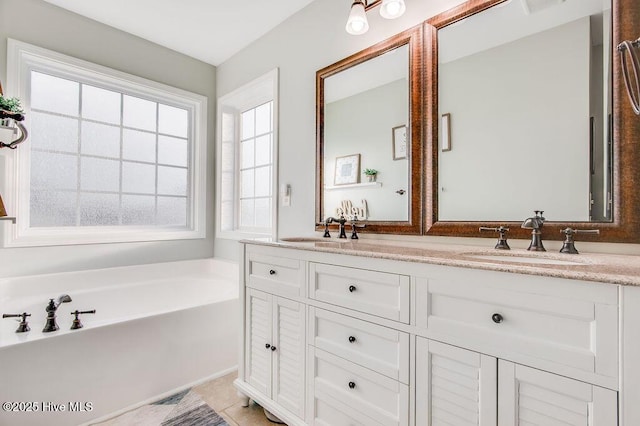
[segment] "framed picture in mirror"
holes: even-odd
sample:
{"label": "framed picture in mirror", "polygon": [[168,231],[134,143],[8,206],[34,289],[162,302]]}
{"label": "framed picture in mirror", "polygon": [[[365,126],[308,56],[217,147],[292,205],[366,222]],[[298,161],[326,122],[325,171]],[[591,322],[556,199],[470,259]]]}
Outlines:
{"label": "framed picture in mirror", "polygon": [[359,182],[360,168],[360,154],[347,155],[349,156],[336,157],[334,180],[334,185],[340,185],[355,184]]}
{"label": "framed picture in mirror", "polygon": [[392,128],[392,136],[393,156],[393,160],[399,160],[407,158],[407,125],[400,125]]}

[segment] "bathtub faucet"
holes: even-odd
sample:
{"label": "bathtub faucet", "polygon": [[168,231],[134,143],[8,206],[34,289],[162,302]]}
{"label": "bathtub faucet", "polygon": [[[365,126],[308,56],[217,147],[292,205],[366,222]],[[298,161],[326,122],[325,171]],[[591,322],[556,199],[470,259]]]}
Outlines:
{"label": "bathtub faucet", "polygon": [[72,301],[71,297],[65,294],[58,297],[58,298],[54,303],[54,299],[51,299],[46,308],[47,315],[46,322],[43,332],[52,332],[58,330],[59,328],[56,322],[56,311],[61,303],[67,303]]}

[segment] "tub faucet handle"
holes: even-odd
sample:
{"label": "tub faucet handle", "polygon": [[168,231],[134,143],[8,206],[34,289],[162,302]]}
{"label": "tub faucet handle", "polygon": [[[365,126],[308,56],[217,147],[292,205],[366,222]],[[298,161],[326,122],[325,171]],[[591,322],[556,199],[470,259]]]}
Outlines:
{"label": "tub faucet handle", "polygon": [[79,315],[84,314],[95,314],[97,310],[92,310],[82,311],[76,310],[72,312],[71,311],[71,315],[75,315],[72,325],[70,329],[73,330],[82,328],[83,326],[79,318]]}
{"label": "tub faucet handle", "polygon": [[21,333],[30,331],[30,328],[27,321],[26,320],[27,317],[31,316],[31,314],[24,312],[21,314],[4,314],[3,313],[2,318],[22,318],[16,331],[16,333]]}

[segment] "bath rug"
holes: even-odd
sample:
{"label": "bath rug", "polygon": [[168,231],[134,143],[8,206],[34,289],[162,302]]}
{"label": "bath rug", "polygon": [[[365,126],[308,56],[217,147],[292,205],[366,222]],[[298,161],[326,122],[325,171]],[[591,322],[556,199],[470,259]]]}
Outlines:
{"label": "bath rug", "polygon": [[160,426],[228,426],[228,423],[205,402],[201,398],[197,393],[187,390],[157,402],[156,404],[168,405],[165,401],[174,401],[175,407],[165,418],[162,422]]}

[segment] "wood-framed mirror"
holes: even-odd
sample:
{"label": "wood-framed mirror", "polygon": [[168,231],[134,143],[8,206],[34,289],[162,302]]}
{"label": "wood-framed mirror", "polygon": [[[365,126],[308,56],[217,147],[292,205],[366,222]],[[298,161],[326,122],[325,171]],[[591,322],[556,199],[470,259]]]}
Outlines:
{"label": "wood-framed mirror", "polygon": [[[600,235],[580,237],[589,241],[640,243],[640,119],[633,115],[624,91],[617,46],[621,41],[635,39],[639,36],[640,6],[636,0],[612,0],[608,15],[602,1],[537,2],[528,0],[470,0],[425,22],[425,114],[426,118],[424,234],[450,236],[488,236],[479,232],[479,227],[504,225],[510,228],[510,237],[529,238],[530,231],[520,227],[523,220],[532,215],[535,209],[546,211],[547,221],[542,230],[544,239],[561,240],[563,228],[600,229]],[[514,31],[527,26],[506,12],[511,7],[536,19],[551,14],[551,10],[535,10],[544,3],[560,10],[589,4],[601,7],[599,24],[592,12],[573,19],[557,20],[538,35],[520,36],[530,44],[520,46],[512,41],[499,43],[494,40],[482,47],[473,33],[464,35],[466,42],[454,44],[460,51],[440,50],[439,39],[461,40],[458,35],[444,36],[450,29],[475,28],[474,20],[495,14]],[[553,125],[554,133],[531,137],[542,123],[534,118],[518,128],[513,126],[524,116],[533,116],[529,110],[518,116],[531,102],[523,97],[523,88],[533,88],[547,97],[534,102],[537,111],[562,115],[557,122],[568,121],[580,111],[578,128],[566,130]],[[571,72],[549,62],[550,48],[537,52],[531,48],[535,38],[553,38],[558,29],[575,35],[581,32],[586,38],[565,42],[568,48],[557,50],[556,56],[580,54],[567,64],[575,66],[580,60],[587,70]],[[552,74],[557,81],[543,87],[517,71],[519,62],[541,74]],[[502,91],[518,94],[519,98],[494,102],[502,88],[488,86],[488,79],[504,80],[515,76],[514,85]],[[547,139],[568,145],[568,138],[577,135],[583,151],[545,150],[542,145]],[[495,58],[496,50],[508,50],[525,53],[533,60]],[[589,78],[594,73],[592,59],[600,55],[601,86],[597,87]],[[487,128],[492,132],[486,139],[503,139],[504,145],[483,145],[480,130]],[[456,91],[468,92],[469,87],[482,87],[475,99],[456,97]],[[588,104],[572,108],[564,102],[586,94]],[[492,112],[495,117],[479,114],[469,115],[457,105]],[[594,134],[600,138],[604,160],[594,154]],[[495,61],[484,69],[477,65],[477,59],[493,55]],[[475,73],[484,79],[480,84],[459,80]],[[593,122],[593,104],[599,104],[601,120]],[[592,182],[597,179],[601,192],[594,202]],[[465,176],[456,173],[452,165],[454,158],[458,166],[465,167]],[[442,120],[446,117],[446,145],[442,145]],[[468,154],[474,161],[463,160],[464,148],[473,145]],[[550,194],[561,195],[555,204],[544,197]],[[489,31],[485,21],[482,27],[487,33],[508,32],[500,29]],[[594,54],[599,33],[602,52]],[[500,113],[494,109],[499,102],[508,108]],[[580,189],[567,183],[576,176]],[[549,90],[558,92],[562,98],[553,98]],[[524,140],[523,149],[518,151],[515,145]],[[598,167],[603,171],[600,178],[594,176]],[[493,176],[490,181],[481,181],[485,176]],[[607,83],[606,75],[611,75],[612,83]],[[608,86],[610,93],[600,91]],[[504,68],[510,75],[500,74]],[[594,102],[595,92],[601,92]],[[508,205],[514,199],[516,207]]]}
{"label": "wood-framed mirror", "polygon": [[[343,215],[349,220],[356,214],[359,223],[365,225],[361,232],[404,234],[422,234],[423,221],[422,215],[423,105],[423,27],[419,25],[320,70],[316,74],[316,134],[317,138],[316,161],[316,230],[322,230],[326,219]],[[365,173],[366,169],[377,171],[372,179]]]}

